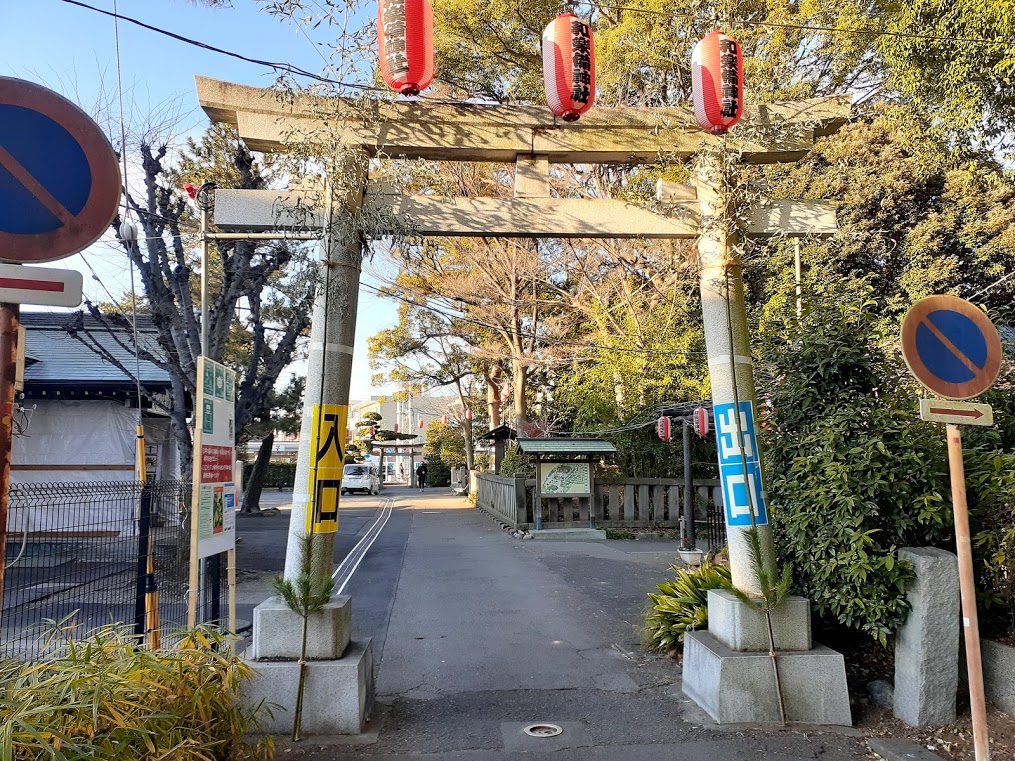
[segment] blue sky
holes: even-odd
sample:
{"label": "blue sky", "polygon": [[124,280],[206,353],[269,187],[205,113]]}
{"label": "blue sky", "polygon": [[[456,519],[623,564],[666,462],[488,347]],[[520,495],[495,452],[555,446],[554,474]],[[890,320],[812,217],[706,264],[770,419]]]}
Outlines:
{"label": "blue sky", "polygon": [[[48,85],[90,109],[103,86],[114,93],[117,77],[112,18],[57,0],[5,1],[0,16],[0,75],[20,77]],[[251,0],[233,0],[233,8],[208,9],[182,0],[118,0],[118,13],[166,30],[253,58],[290,63],[315,73],[325,65],[311,41],[325,42],[331,31],[325,26],[303,33],[294,25],[272,17]],[[196,74],[251,85],[269,87],[276,78],[272,70],[195,47],[121,21],[119,26],[121,63],[125,88],[132,86],[140,109],[178,99],[183,127],[195,135],[208,123],[197,104],[193,79]],[[82,258],[76,256],[47,266],[66,266],[84,272],[86,295],[95,300],[107,300],[103,286],[115,295],[130,288],[126,256],[107,240],[88,249],[85,257],[102,281],[97,283]],[[396,306],[362,290],[351,394],[356,398],[367,398],[371,393],[366,353],[366,338],[396,321]],[[89,5],[112,11],[112,0],[82,0]],[[377,260],[368,270],[385,264]]]}

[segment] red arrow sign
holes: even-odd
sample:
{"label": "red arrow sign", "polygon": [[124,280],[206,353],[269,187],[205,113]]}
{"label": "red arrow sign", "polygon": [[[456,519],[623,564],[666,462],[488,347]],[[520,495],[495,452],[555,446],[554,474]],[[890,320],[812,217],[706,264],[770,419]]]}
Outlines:
{"label": "red arrow sign", "polygon": [[924,398],[920,400],[920,417],[924,420],[960,425],[968,425],[989,426],[993,425],[993,411],[989,405],[983,404],[960,402],[946,402]]}
{"label": "red arrow sign", "polygon": [[968,417],[974,419],[982,418],[984,413],[978,409],[974,410],[957,409],[949,408],[941,408],[931,407],[930,409],[931,413],[935,414],[950,415],[964,417]]}

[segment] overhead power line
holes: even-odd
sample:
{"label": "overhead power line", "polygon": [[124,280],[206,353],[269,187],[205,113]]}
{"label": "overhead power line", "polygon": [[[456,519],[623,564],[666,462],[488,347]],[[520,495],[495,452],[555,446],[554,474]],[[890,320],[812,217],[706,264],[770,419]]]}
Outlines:
{"label": "overhead power line", "polygon": [[[773,28],[784,28],[796,30],[837,34],[848,34],[862,36],[884,36],[927,41],[960,42],[995,45],[1011,45],[1015,40],[980,37],[962,37],[911,32],[900,32],[869,28],[847,28],[740,19],[729,17],[721,20],[735,26],[759,26]],[[657,10],[627,6],[595,3],[593,7],[652,15],[660,15]],[[705,20],[701,14],[667,12],[667,17],[681,17]]]}
{"label": "overhead power line", "polygon": [[386,91],[374,86],[345,82],[329,78],[306,70],[289,63],[256,59],[202,42],[146,23],[134,18],[96,7],[77,0],[59,0],[62,2],[130,23],[155,33],[169,37],[183,43],[250,63],[270,68],[274,70],[308,78],[319,82],[368,91]]}

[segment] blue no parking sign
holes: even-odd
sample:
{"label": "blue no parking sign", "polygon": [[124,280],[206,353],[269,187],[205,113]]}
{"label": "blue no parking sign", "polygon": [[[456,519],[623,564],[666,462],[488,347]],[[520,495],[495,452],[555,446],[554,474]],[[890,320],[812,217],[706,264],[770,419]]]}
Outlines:
{"label": "blue no parking sign", "polygon": [[116,156],[102,131],[87,114],[62,96],[36,84],[14,78],[0,77],[0,261],[11,263],[45,262],[71,255],[91,245],[108,229],[116,213],[120,197],[120,176]]}
{"label": "blue no parking sign", "polygon": [[911,371],[920,383],[940,397],[953,400],[969,399],[986,391],[996,380],[1001,364],[1002,350],[998,333],[989,318],[974,304],[954,296],[930,296],[919,301],[912,307],[903,320],[901,338],[903,355]]}

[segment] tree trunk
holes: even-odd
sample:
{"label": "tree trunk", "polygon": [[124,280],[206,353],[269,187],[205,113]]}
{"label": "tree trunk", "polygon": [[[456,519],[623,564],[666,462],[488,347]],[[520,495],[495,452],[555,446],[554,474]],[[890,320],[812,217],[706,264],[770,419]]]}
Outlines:
{"label": "tree trunk", "polygon": [[274,434],[272,430],[262,441],[248,482],[244,491],[242,511],[248,513],[258,512],[260,509],[259,502],[270,459],[274,441]]}
{"label": "tree trunk", "polygon": [[472,429],[472,422],[467,413],[467,399],[462,384],[461,377],[455,381],[455,389],[463,411],[462,422],[466,464],[467,469],[471,472],[474,466],[474,447]]}
{"label": "tree trunk", "polygon": [[513,389],[514,398],[513,406],[515,421],[515,427],[521,435],[521,426],[527,419],[527,375],[526,368],[521,359],[516,357],[512,359]]}
{"label": "tree trunk", "polygon": [[491,430],[501,425],[500,403],[501,379],[501,369],[499,365],[494,364],[485,371],[485,378],[487,385],[486,391],[489,421]]}

